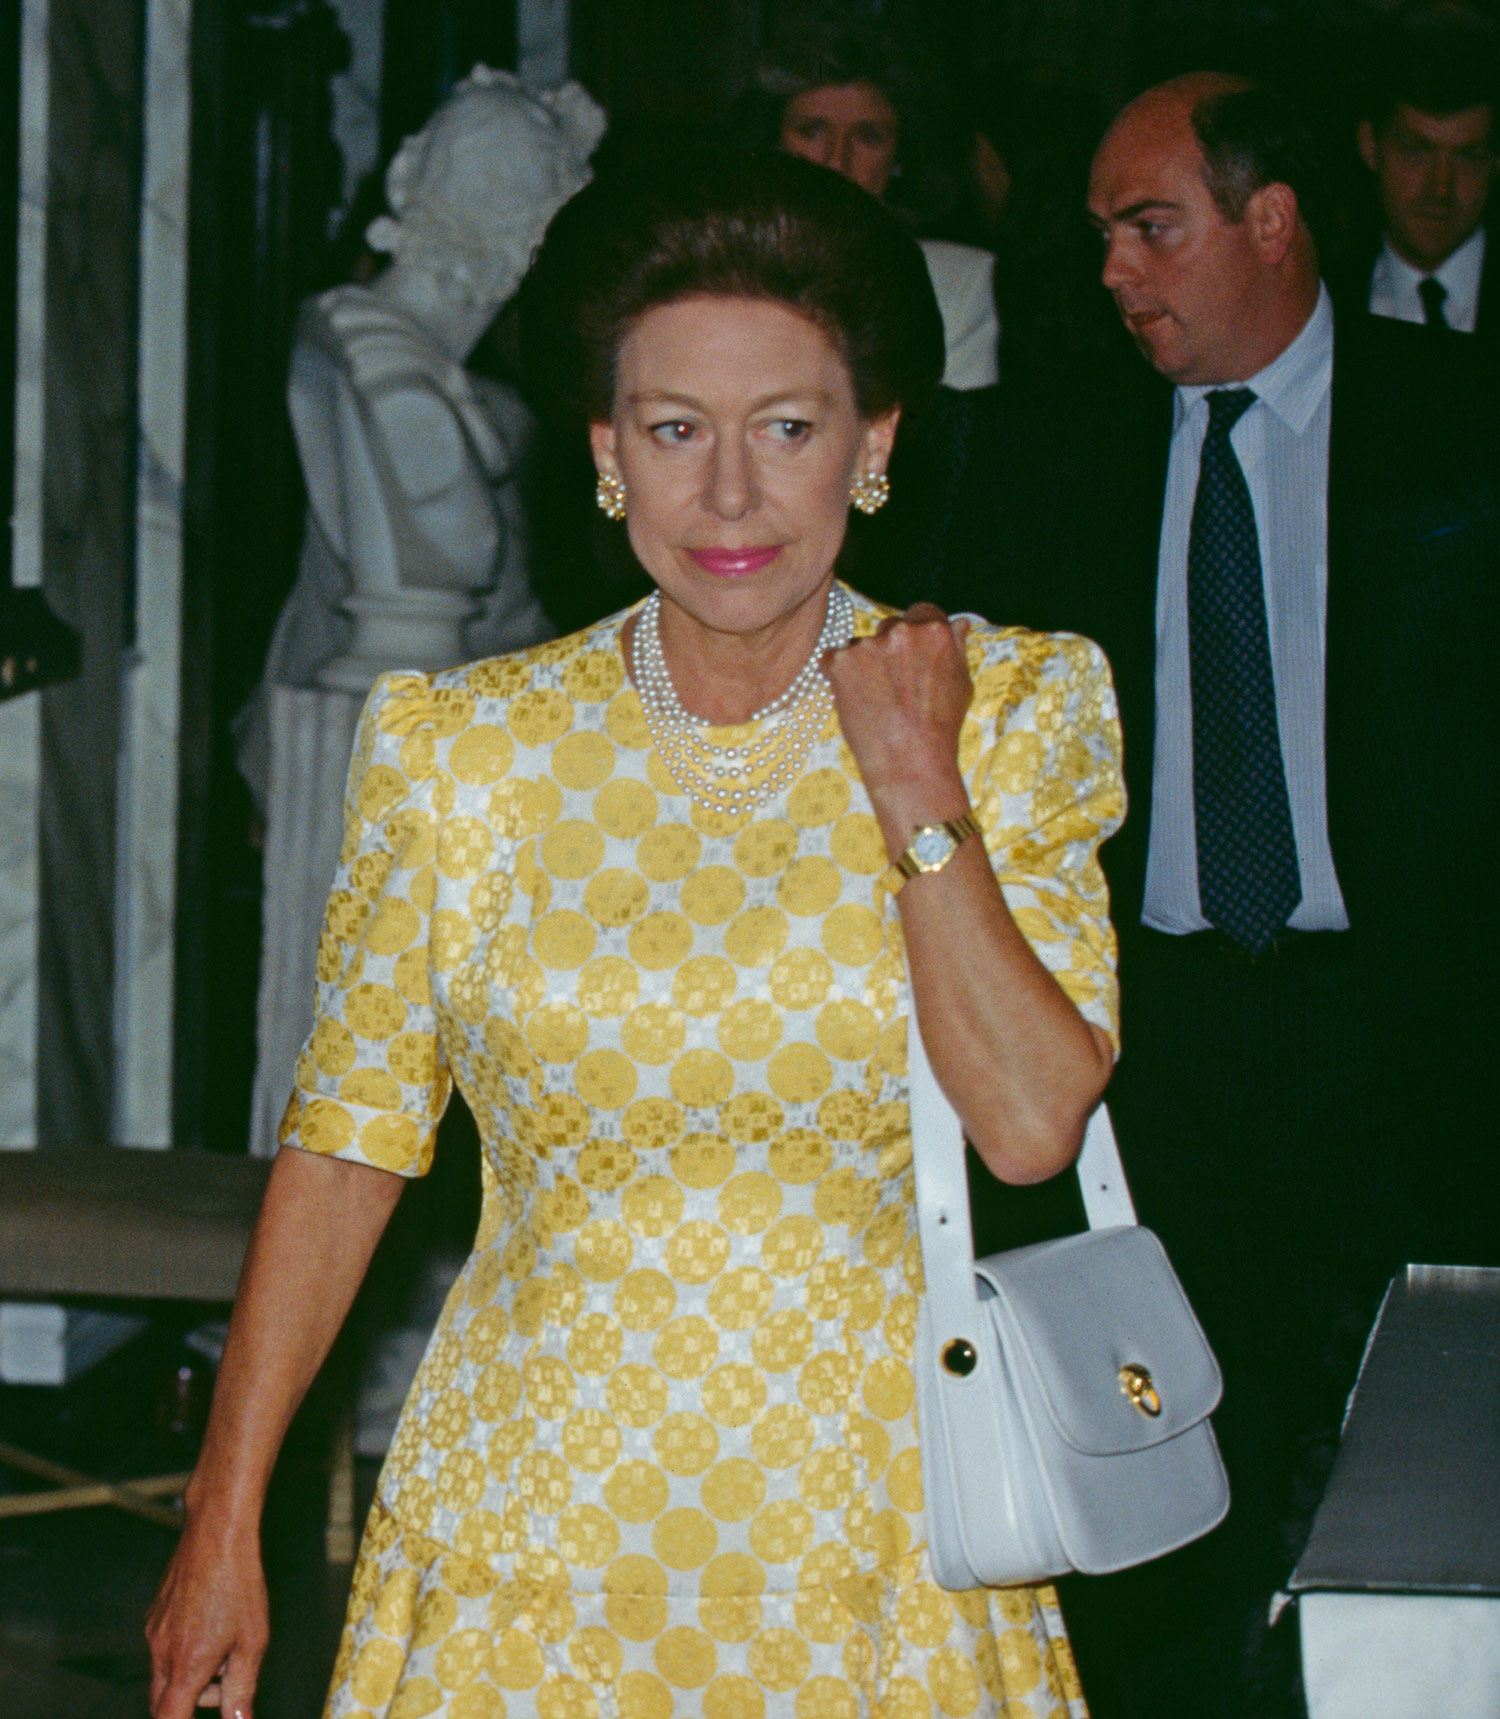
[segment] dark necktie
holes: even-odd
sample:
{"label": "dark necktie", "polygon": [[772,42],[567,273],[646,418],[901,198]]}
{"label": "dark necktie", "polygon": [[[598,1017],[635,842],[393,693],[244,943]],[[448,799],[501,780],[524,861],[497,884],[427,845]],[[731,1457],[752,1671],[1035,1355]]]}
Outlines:
{"label": "dark necktie", "polygon": [[1253,509],[1244,474],[1230,442],[1230,431],[1256,398],[1248,388],[1210,392],[1209,417],[1189,535],[1188,588],[1195,814],[1200,902],[1205,919],[1256,955],[1281,933],[1302,896],[1279,734],[1260,557]]}
{"label": "dark necktie", "polygon": [[1418,285],[1418,291],[1422,304],[1426,326],[1449,328],[1444,311],[1444,305],[1449,293],[1444,285],[1433,276],[1422,278]]}

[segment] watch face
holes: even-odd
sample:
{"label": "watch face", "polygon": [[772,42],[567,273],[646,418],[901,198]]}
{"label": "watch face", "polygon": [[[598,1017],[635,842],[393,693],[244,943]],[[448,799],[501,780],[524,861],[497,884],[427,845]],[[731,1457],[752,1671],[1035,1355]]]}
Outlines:
{"label": "watch face", "polygon": [[920,866],[924,869],[941,865],[956,845],[951,834],[941,827],[927,827],[919,830],[914,836],[910,845],[910,850]]}

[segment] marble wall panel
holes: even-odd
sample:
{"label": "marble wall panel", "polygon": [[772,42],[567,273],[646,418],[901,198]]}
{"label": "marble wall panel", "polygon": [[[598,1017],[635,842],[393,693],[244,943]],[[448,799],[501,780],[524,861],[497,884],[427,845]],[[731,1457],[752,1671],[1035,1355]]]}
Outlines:
{"label": "marble wall panel", "polygon": [[0,1149],[33,1147],[36,1143],[35,1090],[36,1080],[36,965],[38,872],[37,811],[39,780],[39,695],[33,694],[0,705]]}
{"label": "marble wall panel", "polygon": [[51,0],[48,18],[51,84],[47,138],[46,356],[43,383],[42,573],[49,602],[82,635],[83,672],[77,680],[42,694],[41,899],[38,1028],[38,1134],[42,1144],[103,1142],[109,1138],[112,1110],[116,824],[121,672],[133,625],[134,501],[138,191],[142,19],[139,5],[118,0]]}

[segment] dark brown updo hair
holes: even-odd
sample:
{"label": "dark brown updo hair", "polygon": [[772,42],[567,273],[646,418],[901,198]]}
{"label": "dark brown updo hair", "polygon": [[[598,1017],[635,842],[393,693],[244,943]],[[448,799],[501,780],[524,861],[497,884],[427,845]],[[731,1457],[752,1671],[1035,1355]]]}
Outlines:
{"label": "dark brown updo hair", "polygon": [[905,228],[879,201],[833,171],[781,152],[712,151],[643,172],[599,178],[577,194],[554,218],[521,289],[519,303],[521,352],[530,396],[553,419],[579,427],[611,417],[619,346],[635,322],[652,308],[700,295],[755,298],[780,303],[811,320],[830,338],[848,363],[859,413],[868,419],[896,407],[919,408],[937,386],[944,362],[943,329],[924,258]]}

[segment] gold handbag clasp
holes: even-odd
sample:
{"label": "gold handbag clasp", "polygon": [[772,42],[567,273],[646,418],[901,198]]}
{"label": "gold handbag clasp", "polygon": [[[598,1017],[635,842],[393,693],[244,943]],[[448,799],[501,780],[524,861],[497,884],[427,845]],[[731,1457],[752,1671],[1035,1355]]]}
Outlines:
{"label": "gold handbag clasp", "polygon": [[1118,1374],[1121,1391],[1142,1414],[1152,1418],[1159,1416],[1162,1410],[1162,1404],[1149,1370],[1137,1364],[1130,1363],[1122,1366]]}

